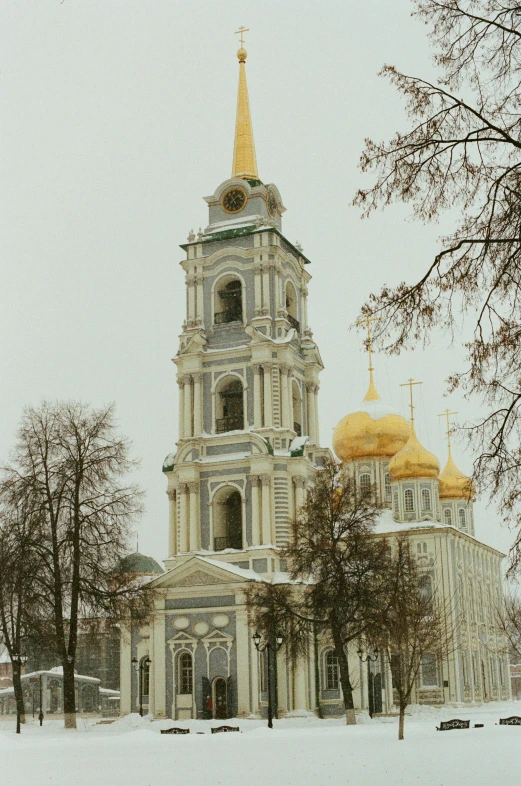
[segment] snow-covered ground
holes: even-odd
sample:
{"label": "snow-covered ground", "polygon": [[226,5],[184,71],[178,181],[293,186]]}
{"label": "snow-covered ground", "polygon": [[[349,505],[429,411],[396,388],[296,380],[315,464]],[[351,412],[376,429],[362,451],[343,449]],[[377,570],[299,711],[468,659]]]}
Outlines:
{"label": "snow-covered ground", "polygon": [[[357,727],[348,727],[339,719],[321,721],[313,717],[291,718],[275,721],[275,730],[269,731],[263,721],[239,719],[225,723],[239,726],[243,733],[210,735],[210,727],[220,723],[203,721],[175,722],[176,726],[189,726],[191,735],[160,735],[160,729],[171,727],[173,721],[154,721],[134,715],[119,719],[111,725],[97,725],[96,719],[79,720],[78,731],[64,731],[62,721],[45,720],[42,729],[31,719],[17,737],[13,721],[0,720],[0,786],[95,786],[220,786],[347,786],[404,785],[441,786],[510,786],[521,783],[521,727],[496,726],[501,716],[521,715],[521,702],[507,702],[474,707],[434,709],[426,707],[413,707],[406,721],[404,742],[397,741],[397,718],[370,719],[364,712],[357,716]],[[442,732],[434,730],[440,720],[455,717],[470,718],[471,729]],[[485,723],[484,728],[472,729],[473,723]]]}

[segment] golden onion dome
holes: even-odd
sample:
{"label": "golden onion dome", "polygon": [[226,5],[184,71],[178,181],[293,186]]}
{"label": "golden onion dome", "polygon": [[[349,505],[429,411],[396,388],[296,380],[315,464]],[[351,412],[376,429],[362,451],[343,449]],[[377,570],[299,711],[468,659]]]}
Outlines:
{"label": "golden onion dome", "polygon": [[454,463],[449,447],[449,454],[447,462],[439,477],[439,499],[469,499],[474,496],[474,488],[471,479],[460,471]]}
{"label": "golden onion dome", "polygon": [[333,434],[333,449],[338,458],[343,462],[363,458],[389,458],[401,450],[407,441],[410,431],[409,425],[405,419],[384,404],[380,399],[373,382],[371,369],[369,388],[362,405],[358,411],[347,415],[337,424]]}
{"label": "golden onion dome", "polygon": [[405,479],[424,478],[437,478],[439,474],[440,468],[439,462],[436,456],[423,447],[417,438],[413,424],[411,422],[411,430],[409,438],[405,446],[393,457],[389,463],[389,473],[393,481]]}

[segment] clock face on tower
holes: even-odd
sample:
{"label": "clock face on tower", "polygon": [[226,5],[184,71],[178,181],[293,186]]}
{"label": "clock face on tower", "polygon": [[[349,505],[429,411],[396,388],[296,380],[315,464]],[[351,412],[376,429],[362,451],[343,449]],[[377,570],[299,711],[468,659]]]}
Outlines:
{"label": "clock face on tower", "polygon": [[229,213],[235,213],[241,211],[245,206],[247,199],[245,191],[240,188],[232,188],[226,192],[222,198],[222,202],[221,203],[224,210]]}
{"label": "clock face on tower", "polygon": [[278,203],[277,199],[275,195],[272,191],[269,191],[266,202],[269,215],[273,218],[276,214],[278,209]]}

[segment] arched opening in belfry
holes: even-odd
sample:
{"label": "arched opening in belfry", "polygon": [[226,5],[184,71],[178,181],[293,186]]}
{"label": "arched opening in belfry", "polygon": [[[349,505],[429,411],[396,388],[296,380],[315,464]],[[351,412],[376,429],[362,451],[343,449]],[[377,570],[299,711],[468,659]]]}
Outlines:
{"label": "arched opening in belfry", "polygon": [[213,503],[214,533],[214,551],[221,551],[229,548],[238,549],[242,549],[243,545],[242,529],[242,500],[239,491],[231,487],[223,487],[216,495]]}
{"label": "arched opening in belfry", "polygon": [[222,433],[235,430],[242,430],[244,427],[244,395],[242,382],[236,377],[228,377],[219,385],[216,394],[216,433]]}
{"label": "arched opening in belfry", "polygon": [[297,436],[302,436],[302,399],[299,386],[295,380],[293,380],[292,387],[292,398],[293,420],[293,430],[296,432]]}
{"label": "arched opening in belfry", "polygon": [[300,324],[298,320],[298,313],[297,296],[295,288],[292,283],[288,281],[286,285],[285,302],[285,306],[288,316],[288,320],[291,326],[295,328],[298,332],[300,328]]}
{"label": "arched opening in belfry", "polygon": [[242,307],[242,288],[241,281],[235,277],[226,276],[220,280],[217,287],[216,296],[214,319],[215,324],[224,324],[238,321],[242,321],[243,316]]}

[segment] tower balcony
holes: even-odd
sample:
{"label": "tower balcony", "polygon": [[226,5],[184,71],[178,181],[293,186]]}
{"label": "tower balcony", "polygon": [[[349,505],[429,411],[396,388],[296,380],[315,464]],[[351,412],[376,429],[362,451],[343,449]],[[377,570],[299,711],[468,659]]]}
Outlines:
{"label": "tower balcony", "polygon": [[300,322],[296,319],[290,315],[288,314],[286,318],[292,328],[294,328],[299,334],[300,332]]}
{"label": "tower balcony", "polygon": [[236,430],[242,430],[244,427],[243,417],[241,413],[236,415],[232,415],[221,418],[216,419],[216,433],[223,433]]}

